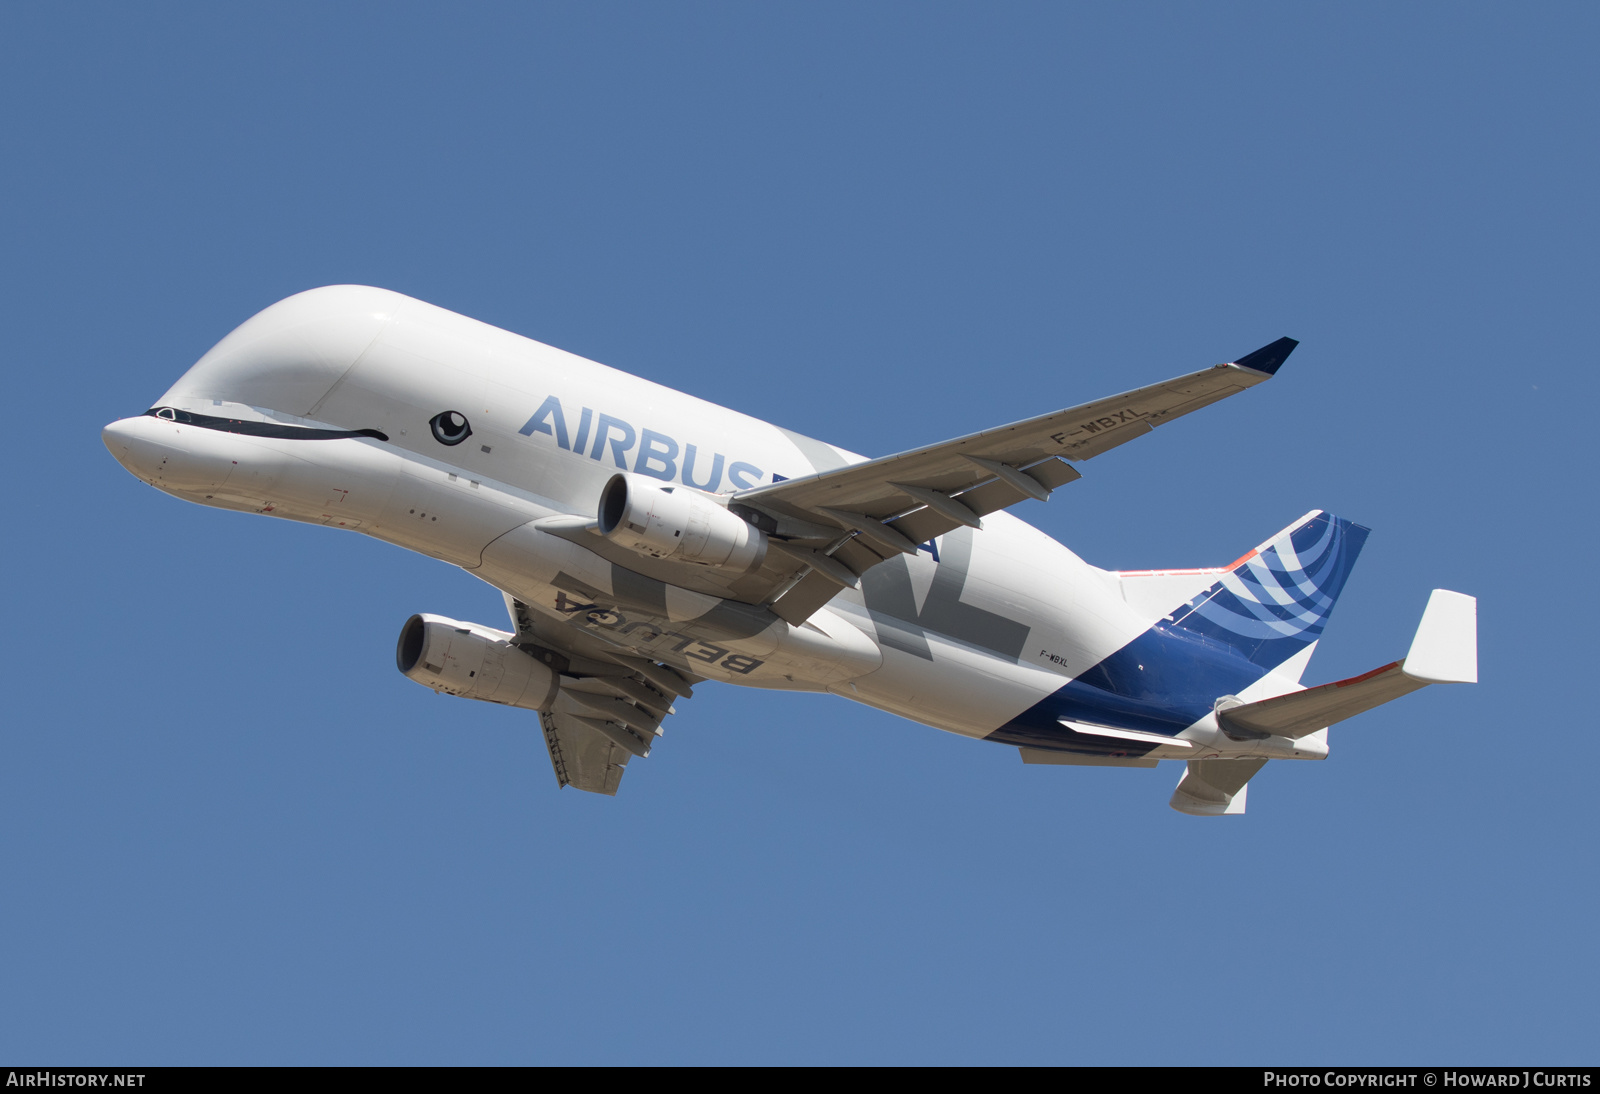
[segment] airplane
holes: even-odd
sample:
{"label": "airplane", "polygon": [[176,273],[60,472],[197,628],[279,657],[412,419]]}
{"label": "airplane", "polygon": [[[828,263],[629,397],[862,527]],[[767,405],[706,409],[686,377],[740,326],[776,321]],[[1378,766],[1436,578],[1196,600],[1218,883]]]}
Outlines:
{"label": "airplane", "polygon": [[630,761],[650,756],[666,718],[704,682],[834,694],[948,732],[1016,748],[1024,764],[1152,768],[1165,759],[1185,765],[1169,805],[1197,817],[1243,814],[1250,780],[1269,760],[1326,758],[1329,726],[1432,683],[1477,682],[1476,599],[1434,589],[1407,655],[1360,676],[1308,688],[1299,682],[1370,530],[1314,509],[1227,566],[1149,571],[1101,570],[1005,510],[1079,480],[1080,466],[1177,418],[1272,379],[1298,343],[1284,337],[1237,359],[1151,386],[874,460],[386,289],[346,285],[312,289],[265,308],[208,351],[147,412],[107,424],[102,441],[127,471],[163,492],[202,505],[355,531],[456,565],[504,593],[510,630],[423,613],[403,624],[395,652],[400,673],[437,692],[536,711],[558,785],[613,796]]}

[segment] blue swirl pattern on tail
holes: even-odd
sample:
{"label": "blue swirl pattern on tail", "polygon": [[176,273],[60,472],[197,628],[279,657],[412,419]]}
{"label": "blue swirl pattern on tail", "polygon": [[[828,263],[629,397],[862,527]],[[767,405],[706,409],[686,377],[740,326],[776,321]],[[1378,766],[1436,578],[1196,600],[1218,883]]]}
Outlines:
{"label": "blue swirl pattern on tail", "polygon": [[1318,639],[1370,532],[1367,528],[1323,512],[1314,512],[1241,560],[1226,576],[1175,612],[1169,629],[1186,631],[1235,648],[1252,663],[1270,670]]}
{"label": "blue swirl pattern on tail", "polygon": [[986,738],[1013,745],[1097,754],[1139,755],[1153,746],[1079,733],[1062,724],[1061,719],[1173,736],[1209,713],[1218,697],[1239,693],[1318,639],[1369,534],[1369,528],[1315,510],[1234,564],[1218,581],[1142,634]]}

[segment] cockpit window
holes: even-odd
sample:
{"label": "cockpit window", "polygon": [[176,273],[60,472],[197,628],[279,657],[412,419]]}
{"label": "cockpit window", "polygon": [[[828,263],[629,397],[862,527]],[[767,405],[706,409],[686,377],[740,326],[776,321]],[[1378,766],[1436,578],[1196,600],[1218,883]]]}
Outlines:
{"label": "cockpit window", "polygon": [[388,435],[376,429],[334,430],[267,422],[252,421],[197,414],[170,407],[156,407],[146,411],[146,415],[169,421],[193,425],[202,428],[243,435],[293,440],[326,440],[364,437],[388,442]]}

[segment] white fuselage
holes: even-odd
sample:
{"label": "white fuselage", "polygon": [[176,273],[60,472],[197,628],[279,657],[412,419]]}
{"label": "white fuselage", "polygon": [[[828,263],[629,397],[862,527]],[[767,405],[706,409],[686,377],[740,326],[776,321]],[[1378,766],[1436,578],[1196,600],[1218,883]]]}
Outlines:
{"label": "white fuselage", "polygon": [[[603,487],[622,470],[719,495],[860,461],[855,454],[387,290],[343,286],[303,292],[256,315],[206,354],[156,403],[164,415],[126,418],[106,428],[107,446],[135,475],[170,494],[203,504],[353,530],[460,566],[529,606],[545,628],[564,628],[705,677],[748,686],[832,692],[955,733],[984,738],[1150,628],[1153,621],[1212,579],[1204,575],[1145,585],[1131,603],[1119,575],[1090,566],[1056,541],[1003,511],[985,517],[983,530],[950,532],[914,555],[891,559],[800,627],[719,595],[717,574],[691,587],[658,578],[645,560],[626,566],[584,538]],[[1267,742],[1231,742],[1204,718],[1184,732],[1190,747],[1150,752],[1151,757],[1310,755],[1326,749],[1309,739],[1288,752]],[[275,425],[378,436],[264,435]],[[429,422],[452,412],[471,430],[459,439],[446,419],[444,441]],[[245,433],[193,424],[199,417],[259,424]],[[1290,690],[1295,681],[1279,673],[1261,681],[1260,695]]]}

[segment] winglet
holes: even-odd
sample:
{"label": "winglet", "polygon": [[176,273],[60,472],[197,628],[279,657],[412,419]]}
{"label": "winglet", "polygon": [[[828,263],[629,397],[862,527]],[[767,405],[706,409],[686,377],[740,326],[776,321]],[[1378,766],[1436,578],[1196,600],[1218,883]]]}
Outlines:
{"label": "winglet", "polygon": [[1271,376],[1275,374],[1290,354],[1298,346],[1299,342],[1286,336],[1239,359],[1233,364]]}

